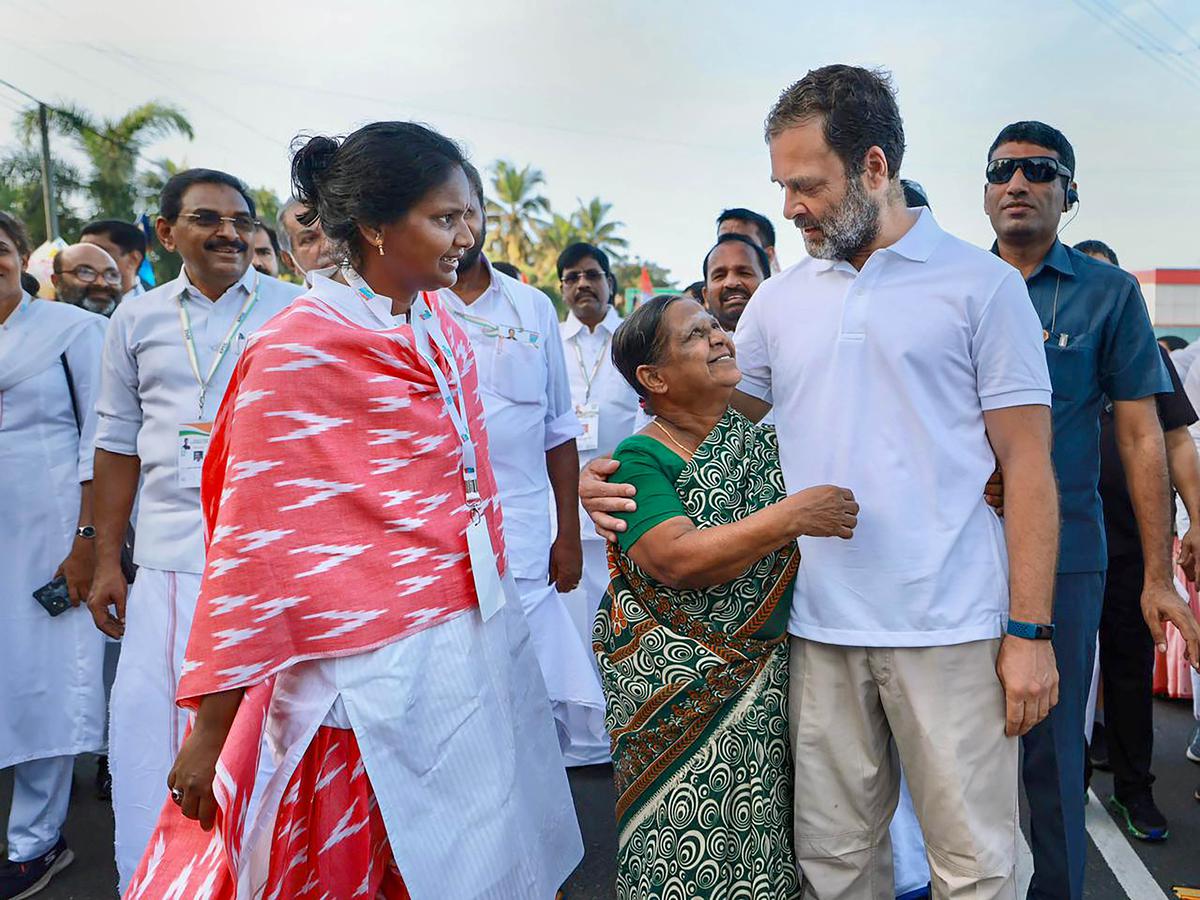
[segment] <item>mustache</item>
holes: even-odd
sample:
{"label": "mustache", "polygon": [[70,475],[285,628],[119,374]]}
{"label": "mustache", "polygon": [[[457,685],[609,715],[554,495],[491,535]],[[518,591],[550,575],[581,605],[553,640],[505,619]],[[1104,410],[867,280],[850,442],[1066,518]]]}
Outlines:
{"label": "mustache", "polygon": [[244,252],[249,248],[246,242],[239,240],[232,241],[219,239],[211,239],[205,242],[203,246],[205,250],[216,251],[228,248],[234,249],[238,252]]}
{"label": "mustache", "polygon": [[719,298],[722,303],[726,302],[731,299],[738,298],[748,300],[751,295],[748,291],[742,288],[726,288],[721,291]]}

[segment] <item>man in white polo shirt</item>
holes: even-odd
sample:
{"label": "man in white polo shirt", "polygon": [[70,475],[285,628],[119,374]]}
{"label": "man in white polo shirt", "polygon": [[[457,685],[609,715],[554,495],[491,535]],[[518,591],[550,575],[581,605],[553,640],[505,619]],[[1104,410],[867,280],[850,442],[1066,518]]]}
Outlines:
{"label": "man in white polo shirt", "polygon": [[[792,606],[789,716],[795,765],[795,847],[810,892],[823,900],[889,900],[894,897],[889,824],[897,802],[901,762],[926,839],[935,897],[982,899],[1015,896],[1018,736],[1042,719],[1056,700],[1057,674],[1049,634],[1058,520],[1050,447],[1050,386],[1038,323],[1019,273],[987,253],[943,232],[927,210],[907,210],[898,177],[904,146],[902,122],[887,77],[861,68],[832,66],[814,70],[784,92],[766,120],[773,178],[785,192],[785,215],[801,229],[810,256],[763,283],[738,324],[737,349],[743,380],[734,403],[757,418],[775,405],[782,468],[789,491],[824,482],[851,487],[862,508],[852,540],[801,540],[802,559]],[[1003,522],[984,502],[984,487],[998,460],[1008,488]],[[591,478],[580,493],[596,495]]]}
{"label": "man in white polo shirt", "polygon": [[[300,288],[261,274],[251,267],[255,207],[244,186],[233,176],[215,170],[191,169],[173,176],[163,188],[157,234],[165,249],[180,253],[184,265],[179,277],[117,308],[106,335],[98,400],[94,497],[97,567],[88,604],[99,628],[123,643],[111,700],[109,755],[112,775],[117,864],[122,892],[134,873],[159,817],[167,777],[184,735],[188,716],[173,703],[205,560],[199,478],[208,433],[246,339],[299,295]],[[127,599],[119,555],[137,493],[135,562],[140,567]]]}

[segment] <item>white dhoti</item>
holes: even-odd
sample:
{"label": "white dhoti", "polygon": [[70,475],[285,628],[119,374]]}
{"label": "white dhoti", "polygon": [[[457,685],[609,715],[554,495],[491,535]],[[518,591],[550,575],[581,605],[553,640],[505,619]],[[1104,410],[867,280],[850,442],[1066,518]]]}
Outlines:
{"label": "white dhoti", "polygon": [[556,722],[563,763],[568,766],[602,763],[609,761],[609,744],[604,728],[605,704],[590,640],[583,639],[568,607],[568,595],[560,595],[554,586],[545,583],[545,578],[532,579],[516,578],[515,582]]}
{"label": "white dhoti", "polygon": [[200,584],[200,574],[157,570],[141,566],[129,592],[126,605],[125,631],[111,697],[109,747],[110,771],[112,776],[116,858],[121,893],[133,876],[153,832],[167,792],[166,781],[186,731],[189,715],[175,705],[176,690]]}
{"label": "white dhoti", "polygon": [[[596,686],[600,686],[599,672],[592,646],[592,631],[597,611],[610,582],[607,558],[607,543],[593,535],[589,541],[586,532],[582,542],[583,558],[583,573],[579,586],[573,591],[561,596],[561,602],[570,616],[591,663],[596,681]],[[598,714],[590,707],[567,707],[566,716],[570,745],[564,752],[568,766],[607,763],[611,761],[611,743],[604,726],[604,712],[602,707]]]}
{"label": "white dhoti", "polygon": [[[109,755],[115,826],[115,851],[120,891],[123,895],[139,864],[152,835],[168,793],[167,778],[188,729],[190,714],[176,706],[176,692],[202,577],[195,573],[164,571],[141,566],[128,594],[124,630],[110,704]],[[264,745],[251,813],[274,768],[271,755]]]}
{"label": "white dhoti", "polygon": [[257,808],[247,818],[238,896],[256,896],[266,883],[275,815],[292,775],[321,724],[353,729],[389,838],[396,865],[413,900],[460,897],[499,900],[549,900],[583,857],[583,847],[540,672],[521,610],[510,602],[485,624],[475,609],[370,652],[298,663],[278,674],[266,722],[267,738],[278,764]]}

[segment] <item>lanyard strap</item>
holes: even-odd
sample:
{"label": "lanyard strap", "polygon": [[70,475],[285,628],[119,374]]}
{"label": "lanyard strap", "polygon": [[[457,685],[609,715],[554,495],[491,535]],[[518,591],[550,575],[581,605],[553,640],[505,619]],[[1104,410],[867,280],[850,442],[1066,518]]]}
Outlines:
{"label": "lanyard strap", "polygon": [[206,375],[201,375],[199,362],[190,315],[187,309],[186,298],[186,291],[178,296],[178,308],[181,327],[189,362],[199,387],[199,413],[202,420],[208,387],[226,355],[235,335],[243,325],[256,304],[259,294],[260,278],[256,275],[254,286],[243,306],[219,345]]}
{"label": "lanyard strap", "polygon": [[[420,293],[410,309],[411,324],[415,339],[414,347],[433,375],[446,412],[451,421],[461,445],[463,462],[463,477],[466,487],[466,500],[474,515],[478,515],[482,499],[478,489],[476,453],[469,426],[465,399],[462,392],[462,377],[456,359],[440,325],[429,306],[424,293]],[[366,302],[375,299],[377,295],[357,272],[347,265],[342,271],[347,281]],[[436,347],[450,368],[454,383],[452,387],[436,361],[431,345]]]}
{"label": "lanyard strap", "polygon": [[591,390],[595,380],[598,376],[611,341],[611,335],[607,335],[604,343],[598,355],[590,375],[585,365],[578,333],[573,343],[585,388],[585,403],[590,401]]}
{"label": "lanyard strap", "polygon": [[[507,325],[501,325],[479,316],[474,316],[462,311],[452,310],[455,316],[484,330],[485,334],[490,337],[498,336],[502,328],[507,328]],[[507,287],[500,278],[496,277],[495,282],[513,314],[516,327],[521,330],[525,330],[521,319],[519,310]]]}

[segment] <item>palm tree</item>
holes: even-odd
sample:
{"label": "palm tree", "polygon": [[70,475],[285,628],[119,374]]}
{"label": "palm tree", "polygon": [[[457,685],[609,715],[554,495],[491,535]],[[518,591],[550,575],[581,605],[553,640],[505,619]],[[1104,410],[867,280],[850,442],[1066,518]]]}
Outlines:
{"label": "palm tree", "polygon": [[572,218],[577,231],[581,235],[578,239],[591,244],[603,250],[612,257],[619,258],[623,256],[628,246],[627,240],[617,234],[618,230],[624,227],[624,222],[608,219],[613,204],[603,202],[599,197],[594,197],[586,204],[581,203]]}
{"label": "palm tree", "polygon": [[550,220],[544,223],[539,231],[532,269],[532,281],[544,289],[551,289],[557,297],[559,291],[556,265],[558,257],[565,248],[571,244],[585,239],[574,220],[552,212]]}
{"label": "palm tree", "polygon": [[161,158],[151,163],[150,167],[139,174],[137,178],[139,199],[144,208],[152,211],[157,210],[161,193],[166,183],[171,177],[188,168],[187,162],[179,163],[167,158]]}
{"label": "palm tree", "polygon": [[521,168],[506,160],[500,160],[495,163],[492,182],[494,196],[487,201],[490,238],[490,251],[494,257],[506,260],[518,266],[530,266],[533,261],[533,247],[536,230],[541,224],[540,216],[549,212],[549,201],[537,191],[546,182],[543,173],[528,164]]}
{"label": "palm tree", "polygon": [[[100,216],[132,221],[137,197],[137,164],[142,150],[153,141],[176,133],[192,139],[193,131],[189,121],[177,107],[149,101],[114,119],[99,118],[79,107],[71,106],[50,111],[51,126],[61,134],[73,140],[90,160],[93,170],[88,189]],[[26,138],[30,139],[38,127],[36,109],[24,114],[22,124]]]}

